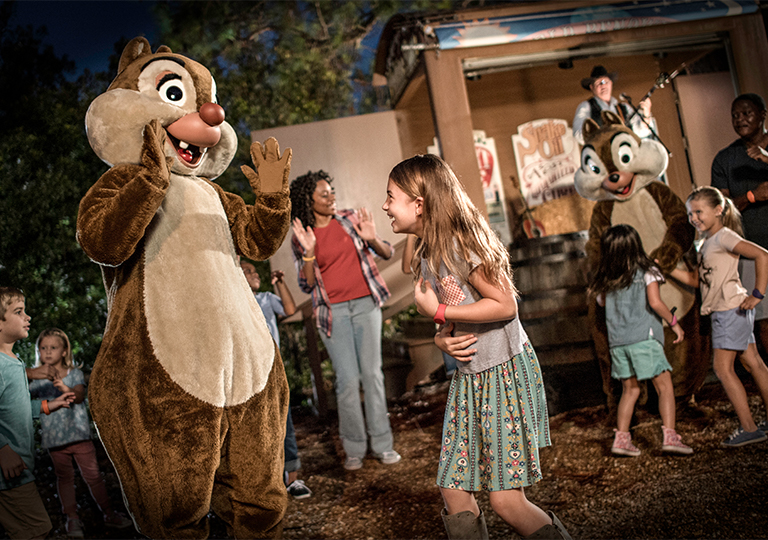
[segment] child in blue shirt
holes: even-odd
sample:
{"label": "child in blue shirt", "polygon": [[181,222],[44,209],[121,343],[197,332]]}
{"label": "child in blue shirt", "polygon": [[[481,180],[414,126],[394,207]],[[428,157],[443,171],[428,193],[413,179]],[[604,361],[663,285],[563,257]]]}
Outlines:
{"label": "child in blue shirt", "polygon": [[[254,265],[246,260],[241,260],[240,265],[253,294],[262,311],[271,335],[279,349],[280,339],[278,328],[278,317],[282,318],[293,315],[297,309],[291,293],[284,281],[284,272],[280,270],[274,270],[271,274],[271,282],[278,294],[270,292],[260,292],[261,279]],[[301,466],[293,421],[289,406],[287,417],[284,445],[285,458],[284,463],[284,479],[287,491],[294,499],[304,499],[312,496],[312,490],[297,476]]]}
{"label": "child in blue shirt", "polygon": [[662,420],[662,451],[679,454],[689,454],[694,451],[682,442],[675,429],[675,400],[670,367],[663,350],[664,335],[662,320],[666,321],[676,336],[673,344],[682,341],[685,335],[673,313],[661,299],[659,285],[664,279],[657,267],[644,251],[639,233],[629,225],[621,224],[607,229],[600,238],[601,261],[591,285],[590,292],[595,295],[599,304],[606,306],[606,320],[611,359],[611,376],[622,381],[622,392],[617,411],[617,426],[611,452],[616,455],[637,457],[641,452],[631,441],[629,429],[635,405],[640,393],[639,381],[651,379],[659,397],[659,409]]}
{"label": "child in blue shirt", "polygon": [[51,529],[51,522],[34,483],[34,440],[33,417],[39,417],[41,412],[47,415],[63,407],[68,409],[75,396],[73,392],[66,392],[52,400],[32,400],[30,405],[30,397],[25,366],[13,352],[15,342],[28,336],[31,317],[26,314],[24,295],[20,290],[10,287],[0,287],[0,468],[2,472],[0,479],[0,522],[9,538],[20,539],[44,538]]}

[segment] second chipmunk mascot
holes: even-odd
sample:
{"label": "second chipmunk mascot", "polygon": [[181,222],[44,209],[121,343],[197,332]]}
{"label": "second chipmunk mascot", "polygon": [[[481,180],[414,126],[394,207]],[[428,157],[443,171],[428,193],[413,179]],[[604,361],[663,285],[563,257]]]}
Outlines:
{"label": "second chipmunk mascot", "polygon": [[124,48],[116,77],[105,93],[94,99],[86,115],[87,136],[95,153],[111,167],[89,190],[80,203],[77,238],[87,255],[101,266],[108,300],[108,316],[103,340],[90,380],[90,407],[98,433],[119,477],[127,509],[141,534],[154,538],[207,538],[209,531],[207,516],[211,509],[226,522],[229,534],[237,538],[280,537],[287,498],[282,478],[288,387],[281,358],[238,263],[238,255],[264,261],[278,249],[288,231],[290,216],[288,184],[291,150],[281,154],[274,138],[250,147],[255,169],[242,168],[256,195],[253,206],[211,182],[228,167],[237,147],[236,135],[217,102],[215,81],[206,67],[161,45],[154,54],[145,38],[135,38]]}
{"label": "second chipmunk mascot", "polygon": [[[597,201],[593,209],[586,248],[590,269],[596,269],[600,261],[600,240],[603,232],[613,225],[629,224],[639,232],[645,251],[668,279],[660,287],[661,297],[670,308],[676,307],[676,315],[686,337],[682,343],[674,344],[675,335],[668,327],[664,329],[665,354],[673,369],[672,376],[676,396],[682,400],[690,398],[702,385],[709,369],[710,359],[708,337],[700,334],[700,304],[694,290],[668,277],[670,271],[678,265],[684,265],[683,257],[692,247],[695,231],[688,221],[685,203],[667,186],[656,179],[666,171],[668,163],[667,151],[659,142],[640,138],[624,125],[620,118],[610,111],[602,111],[603,128],[589,118],[583,126],[584,144],[581,154],[581,165],[574,177],[576,191],[587,200]],[[608,398],[609,410],[614,413],[621,391],[620,386],[610,379],[610,360],[604,310],[591,301],[589,309],[594,343],[602,374],[604,390]]]}

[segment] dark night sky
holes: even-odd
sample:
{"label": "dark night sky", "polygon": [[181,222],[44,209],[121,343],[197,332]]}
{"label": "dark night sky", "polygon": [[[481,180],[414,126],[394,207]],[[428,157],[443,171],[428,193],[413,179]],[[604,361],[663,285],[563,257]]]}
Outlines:
{"label": "dark night sky", "polygon": [[123,1],[57,1],[23,0],[16,3],[16,15],[12,22],[20,25],[45,26],[49,33],[43,42],[53,45],[55,53],[60,56],[66,55],[76,63],[77,75],[86,67],[92,71],[107,71],[109,64],[109,57],[113,52],[114,43],[124,36],[129,39],[143,35],[152,43],[157,33],[151,16],[151,6],[154,2],[145,0]]}

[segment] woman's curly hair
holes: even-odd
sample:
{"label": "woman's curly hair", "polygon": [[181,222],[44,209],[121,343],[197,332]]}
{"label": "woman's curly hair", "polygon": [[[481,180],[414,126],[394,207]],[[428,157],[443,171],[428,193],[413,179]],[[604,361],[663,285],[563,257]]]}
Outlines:
{"label": "woman's curly hair", "polygon": [[291,213],[291,219],[299,218],[304,227],[314,227],[315,219],[313,209],[313,196],[318,182],[325,181],[330,184],[333,181],[329,174],[321,170],[314,172],[310,172],[294,179],[290,185],[290,197],[292,206]]}

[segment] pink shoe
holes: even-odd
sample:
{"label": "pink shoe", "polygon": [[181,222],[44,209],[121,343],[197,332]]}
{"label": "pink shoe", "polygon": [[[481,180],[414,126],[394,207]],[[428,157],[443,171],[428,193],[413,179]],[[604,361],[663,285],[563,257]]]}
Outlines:
{"label": "pink shoe", "polygon": [[618,455],[635,457],[641,454],[640,450],[631,443],[631,434],[628,432],[624,432],[615,430],[615,438],[611,450],[612,454]]}
{"label": "pink shoe", "polygon": [[674,429],[668,428],[662,425],[663,439],[662,451],[672,453],[683,454],[687,455],[693,453],[693,449],[681,442],[681,438]]}

